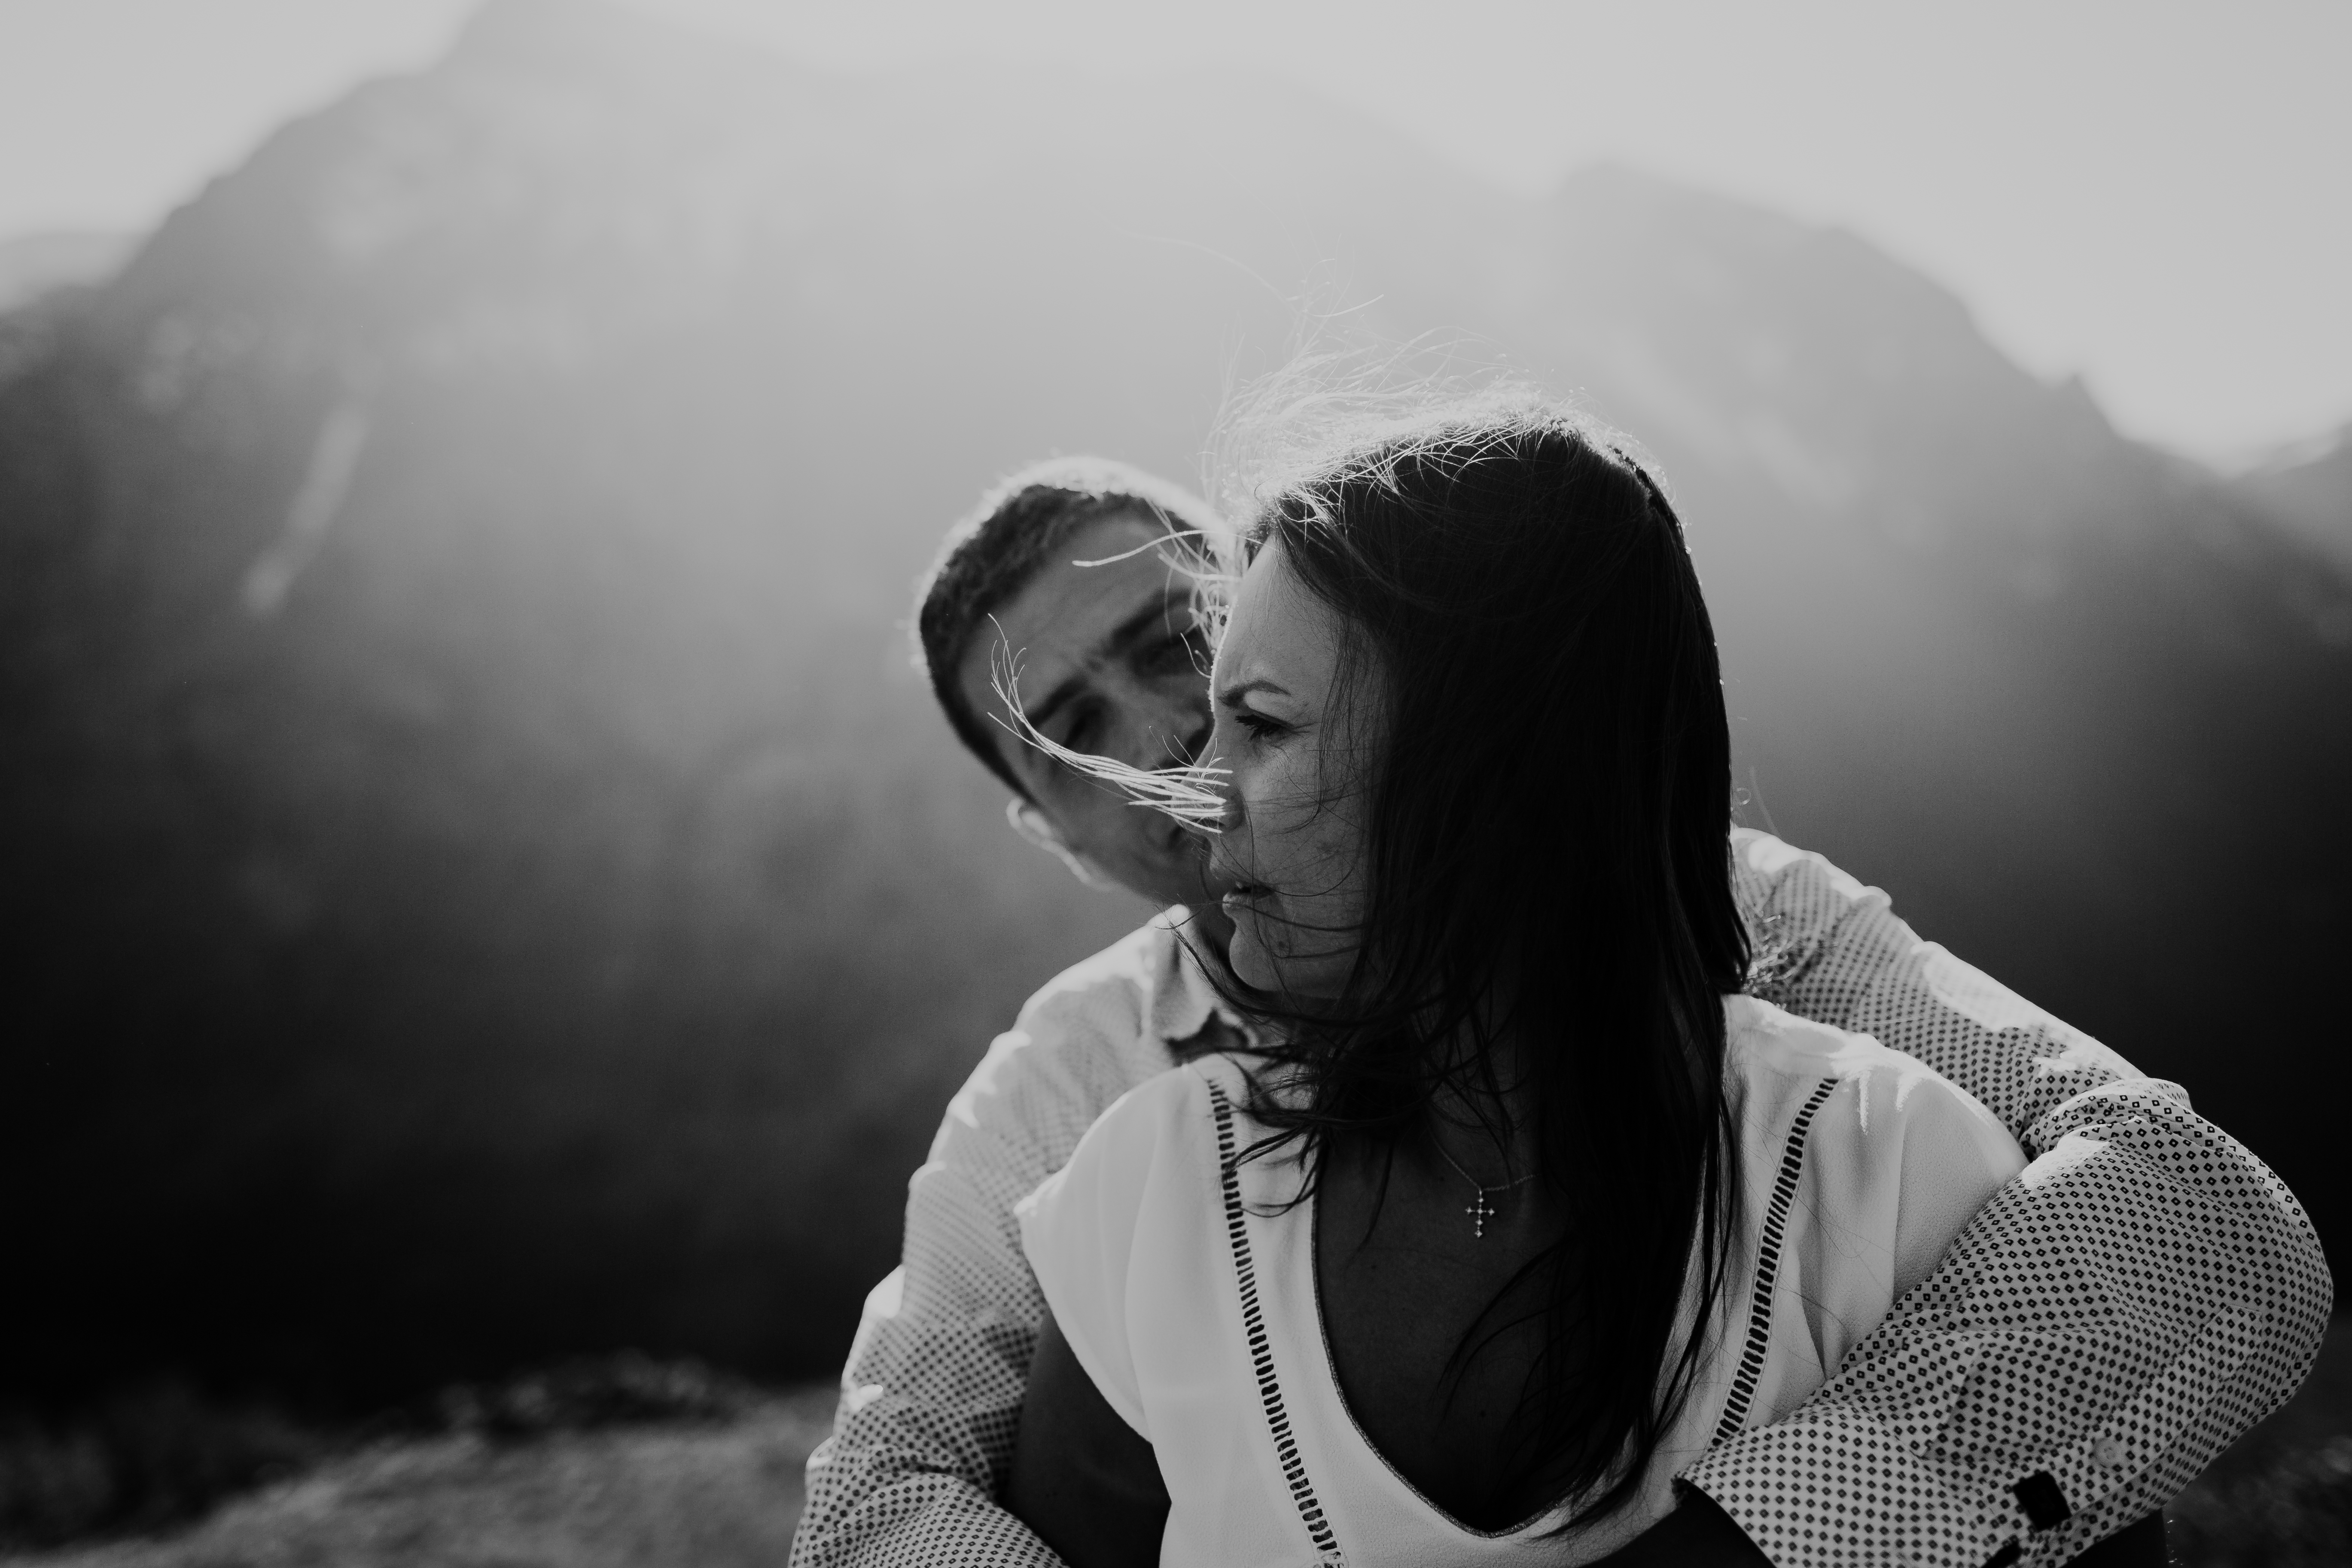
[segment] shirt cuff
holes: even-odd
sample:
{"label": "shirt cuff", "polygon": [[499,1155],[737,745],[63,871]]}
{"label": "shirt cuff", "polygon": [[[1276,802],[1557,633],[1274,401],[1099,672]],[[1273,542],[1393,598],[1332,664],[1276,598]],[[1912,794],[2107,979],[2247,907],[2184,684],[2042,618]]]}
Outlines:
{"label": "shirt cuff", "polygon": [[[2067,1491],[2087,1502],[2091,1489],[2069,1465],[2071,1489],[2046,1471],[2011,1478],[1918,1455],[1861,1421],[1795,1419],[1745,1433],[1683,1472],[1679,1479],[1703,1492],[1734,1520],[1777,1568],[1854,1568],[1915,1564],[1922,1568],[2039,1568],[2062,1563],[2157,1504],[2133,1496],[2141,1487],[2107,1488],[2090,1508],[2069,1508]],[[2127,1460],[2103,1446],[2093,1465],[2106,1460],[2127,1471]]]}

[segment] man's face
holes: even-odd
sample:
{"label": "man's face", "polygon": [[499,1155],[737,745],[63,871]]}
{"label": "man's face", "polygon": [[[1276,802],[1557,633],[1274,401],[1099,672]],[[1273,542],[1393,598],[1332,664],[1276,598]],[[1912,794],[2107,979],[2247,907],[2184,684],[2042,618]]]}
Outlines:
{"label": "man's face", "polygon": [[[976,637],[958,673],[963,695],[986,723],[1011,717],[992,679],[1008,650],[1017,665],[1015,689],[1029,721],[1057,744],[1149,769],[1192,762],[1209,736],[1208,650],[1191,613],[1192,583],[1165,559],[1166,529],[1147,517],[1122,512],[1074,532]],[[1007,731],[994,738],[1001,754],[1064,847],[1102,874],[1158,904],[1188,903],[1208,924],[1223,925],[1217,897],[1205,881],[1206,858],[1199,842],[1160,812],[1130,805],[1120,792],[1065,767]]]}

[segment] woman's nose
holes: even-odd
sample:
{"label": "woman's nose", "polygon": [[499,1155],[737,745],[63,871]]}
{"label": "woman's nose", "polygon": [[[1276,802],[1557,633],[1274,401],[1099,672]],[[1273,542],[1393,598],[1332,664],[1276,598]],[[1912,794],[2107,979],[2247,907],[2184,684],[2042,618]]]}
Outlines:
{"label": "woman's nose", "polygon": [[1217,821],[1220,833],[1234,831],[1241,826],[1244,816],[1239,781],[1228,759],[1233,753],[1225,743],[1229,738],[1226,725],[1220,721],[1212,731],[1202,760],[1209,767],[1204,781],[1221,797],[1222,808]]}
{"label": "woman's nose", "polygon": [[1223,808],[1218,818],[1218,831],[1222,834],[1236,833],[1241,829],[1244,818],[1239,794],[1229,777],[1219,781],[1216,787],[1223,799]]}

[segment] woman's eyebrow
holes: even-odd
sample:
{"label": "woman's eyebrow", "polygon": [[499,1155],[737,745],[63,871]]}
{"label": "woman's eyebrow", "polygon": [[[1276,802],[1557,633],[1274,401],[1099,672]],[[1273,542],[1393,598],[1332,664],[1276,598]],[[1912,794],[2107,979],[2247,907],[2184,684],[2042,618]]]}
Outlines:
{"label": "woman's eyebrow", "polygon": [[1282,696],[1291,695],[1287,689],[1268,678],[1261,677],[1229,686],[1217,693],[1217,700],[1223,706],[1238,707],[1243,698],[1255,691],[1265,691]]}

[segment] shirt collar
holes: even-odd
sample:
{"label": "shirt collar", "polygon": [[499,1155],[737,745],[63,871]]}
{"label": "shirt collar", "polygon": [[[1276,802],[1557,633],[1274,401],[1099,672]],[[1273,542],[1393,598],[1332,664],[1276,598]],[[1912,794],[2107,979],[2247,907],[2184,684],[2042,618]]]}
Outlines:
{"label": "shirt collar", "polygon": [[1184,906],[1176,906],[1162,911],[1152,922],[1157,940],[1150,975],[1150,994],[1147,1015],[1152,1036],[1170,1047],[1195,1038],[1214,1017],[1238,1028],[1245,1027],[1223,1001],[1192,947],[1198,939],[1190,932],[1191,913]]}

